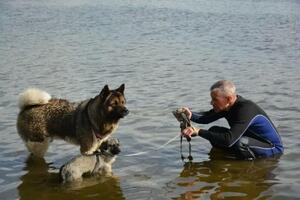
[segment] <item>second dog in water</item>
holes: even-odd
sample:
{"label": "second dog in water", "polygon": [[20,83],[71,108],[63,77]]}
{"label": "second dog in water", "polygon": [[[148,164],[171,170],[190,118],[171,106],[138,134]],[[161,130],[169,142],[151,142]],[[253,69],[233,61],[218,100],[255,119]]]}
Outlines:
{"label": "second dog in water", "polygon": [[87,174],[92,175],[112,175],[112,165],[115,160],[116,155],[120,153],[120,147],[118,139],[111,138],[101,144],[98,152],[94,155],[81,155],[76,157],[72,159],[60,168],[60,177],[63,183],[69,182],[78,181],[82,180],[83,175]]}

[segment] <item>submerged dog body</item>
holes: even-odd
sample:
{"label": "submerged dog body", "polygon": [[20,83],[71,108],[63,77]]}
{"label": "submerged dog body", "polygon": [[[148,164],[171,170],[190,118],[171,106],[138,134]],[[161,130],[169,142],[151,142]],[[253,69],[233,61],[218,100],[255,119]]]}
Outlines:
{"label": "submerged dog body", "polygon": [[84,174],[97,175],[112,175],[112,165],[115,160],[116,155],[120,153],[119,142],[117,139],[112,138],[102,143],[100,147],[98,152],[94,155],[81,155],[76,157],[72,159],[60,168],[60,178],[63,183],[76,181],[81,180]]}
{"label": "submerged dog body", "polygon": [[68,100],[51,98],[49,94],[43,91],[36,89],[28,89],[20,95],[19,103],[20,111],[17,121],[17,125],[18,133],[24,141],[27,148],[32,154],[39,157],[43,157],[48,148],[49,142],[53,140],[53,138],[59,138],[74,144],[79,145],[81,153],[88,156],[98,149],[102,142],[106,140],[114,131],[118,126],[118,121],[129,113],[125,105],[126,102],[124,94],[125,86],[123,83],[120,87],[114,90],[110,90],[107,85],[102,90],[96,97],[77,103],[69,102]]}

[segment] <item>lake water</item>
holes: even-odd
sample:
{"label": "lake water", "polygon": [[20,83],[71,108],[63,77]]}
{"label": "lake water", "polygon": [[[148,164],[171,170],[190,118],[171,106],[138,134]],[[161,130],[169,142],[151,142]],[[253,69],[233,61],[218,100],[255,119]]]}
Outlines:
{"label": "lake water", "polygon": [[[0,5],[0,150],[0,199],[45,199],[117,199],[300,199],[300,110],[299,106],[300,92],[300,2],[296,0],[169,0],[111,0],[107,1],[91,0],[74,0],[70,1],[58,0],[1,0]],[[15,124],[18,111],[17,105],[18,93],[29,87],[37,87],[45,90],[53,96],[79,101],[96,96],[106,83],[112,88],[117,88],[122,83],[126,84],[125,93],[130,114],[122,120],[114,136],[120,139],[122,151],[113,166],[114,177],[92,178],[86,179],[80,184],[69,186],[61,185],[58,180],[58,170],[61,165],[79,153],[79,148],[61,141],[53,142],[44,160],[35,160],[30,157],[16,130]],[[229,79],[235,82],[239,94],[258,103],[266,111],[280,131],[286,152],[278,159],[273,158],[253,161],[241,161],[226,159],[221,152],[211,151],[211,146],[207,141],[199,137],[192,139],[192,154],[194,158],[193,163],[183,163],[180,157],[179,138],[157,151],[152,151],[179,134],[179,125],[170,112],[180,106],[188,106],[197,111],[210,109],[209,86],[219,79]],[[150,150],[144,155],[127,157],[126,155]],[[188,144],[183,142],[183,154],[188,155]],[[226,122],[222,120],[214,124],[227,126]],[[212,125],[195,125],[204,128],[208,128]]]}

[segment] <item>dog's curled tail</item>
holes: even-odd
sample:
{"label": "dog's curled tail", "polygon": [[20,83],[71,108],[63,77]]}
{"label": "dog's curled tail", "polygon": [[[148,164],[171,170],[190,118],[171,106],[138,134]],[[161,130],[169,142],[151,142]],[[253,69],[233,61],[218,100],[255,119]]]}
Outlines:
{"label": "dog's curled tail", "polygon": [[19,100],[18,105],[21,110],[28,106],[36,105],[40,105],[47,104],[51,98],[50,94],[49,94],[46,92],[36,88],[30,88],[26,90],[19,95]]}

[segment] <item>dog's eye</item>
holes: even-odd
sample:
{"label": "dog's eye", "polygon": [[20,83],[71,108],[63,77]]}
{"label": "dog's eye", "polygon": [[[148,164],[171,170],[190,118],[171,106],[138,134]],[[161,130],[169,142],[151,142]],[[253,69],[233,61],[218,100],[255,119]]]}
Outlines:
{"label": "dog's eye", "polygon": [[115,101],[111,103],[111,104],[109,105],[113,107],[117,105],[117,101]]}
{"label": "dog's eye", "polygon": [[100,148],[103,150],[107,150],[108,149],[108,145],[104,143],[105,144],[102,144]]}
{"label": "dog's eye", "polygon": [[113,102],[113,106],[117,106],[118,105],[118,101],[117,100]]}

